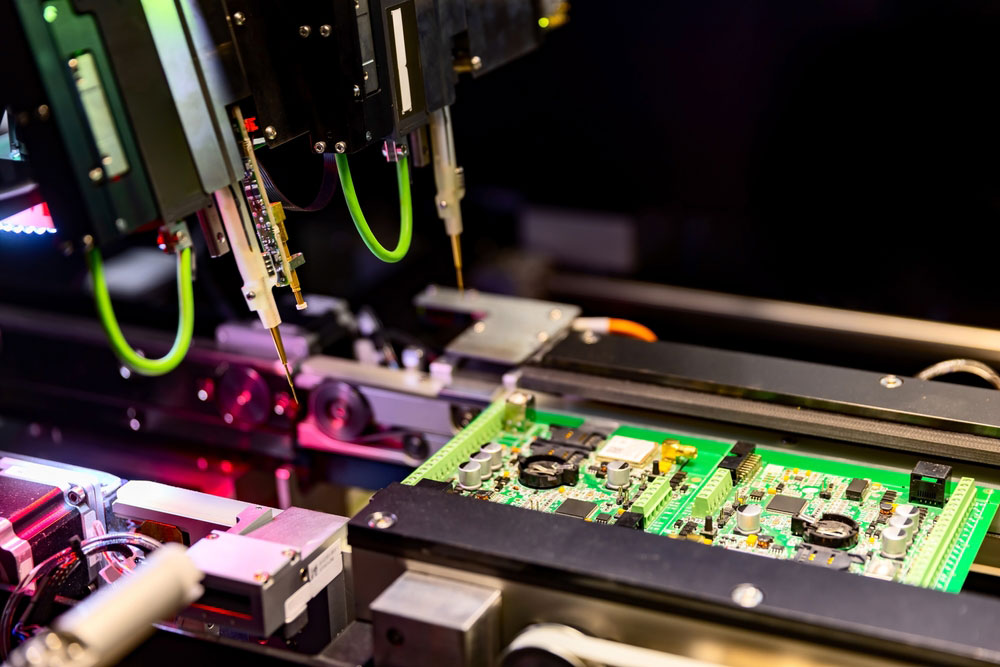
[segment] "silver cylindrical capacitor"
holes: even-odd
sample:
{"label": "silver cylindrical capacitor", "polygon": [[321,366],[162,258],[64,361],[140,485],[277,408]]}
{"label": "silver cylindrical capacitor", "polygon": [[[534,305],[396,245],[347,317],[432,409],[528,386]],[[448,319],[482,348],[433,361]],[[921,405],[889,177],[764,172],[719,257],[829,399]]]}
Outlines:
{"label": "silver cylindrical capacitor", "polygon": [[919,509],[915,506],[911,504],[901,504],[896,506],[894,511],[894,515],[910,517],[916,521],[919,514]]}
{"label": "silver cylindrical capacitor", "polygon": [[503,451],[503,446],[497,443],[489,443],[481,448],[481,451],[490,454],[490,467],[494,470],[501,470],[503,463],[502,457]]}
{"label": "silver cylindrical capacitor", "polygon": [[909,542],[912,538],[916,528],[916,522],[913,517],[898,515],[893,515],[887,522],[888,527],[893,527],[903,529]]}
{"label": "silver cylindrical capacitor", "polygon": [[910,540],[906,533],[905,529],[897,526],[887,526],[881,533],[881,554],[890,558],[901,558],[905,555]]}
{"label": "silver cylindrical capacitor", "polygon": [[755,504],[749,504],[742,509],[737,511],[737,529],[740,533],[747,534],[754,534],[760,532],[760,525],[762,510],[762,506]]}
{"label": "silver cylindrical capacitor", "polygon": [[482,479],[489,479],[492,474],[492,458],[490,454],[483,451],[478,451],[470,457],[470,460],[478,462],[480,465],[482,470],[481,475]]}
{"label": "silver cylindrical capacitor", "polygon": [[611,489],[619,489],[630,485],[630,475],[631,467],[628,462],[620,461],[612,461],[607,464],[606,473],[607,471],[606,486]]}
{"label": "silver cylindrical capacitor", "polygon": [[458,477],[459,485],[464,489],[471,490],[478,489],[482,484],[482,465],[477,461],[473,460],[469,460],[460,465],[458,469]]}

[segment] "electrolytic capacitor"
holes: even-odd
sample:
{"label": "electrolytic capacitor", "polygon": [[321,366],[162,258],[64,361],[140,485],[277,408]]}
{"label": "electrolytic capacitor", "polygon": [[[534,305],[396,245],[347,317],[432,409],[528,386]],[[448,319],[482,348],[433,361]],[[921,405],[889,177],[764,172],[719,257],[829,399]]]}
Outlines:
{"label": "electrolytic capacitor", "polygon": [[737,511],[737,529],[740,533],[747,534],[754,534],[759,532],[762,510],[762,506],[755,504],[750,504]]}
{"label": "electrolytic capacitor", "polygon": [[503,462],[502,458],[503,448],[499,443],[489,443],[481,448],[481,451],[489,454],[491,458],[491,462],[490,465],[493,470],[498,470],[502,468]]}
{"label": "electrolytic capacitor", "polygon": [[888,521],[888,527],[901,528],[905,533],[907,540],[911,540],[916,528],[916,522],[912,517],[899,515],[893,515]]}
{"label": "electrolytic capacitor", "polygon": [[492,474],[492,458],[490,454],[484,451],[478,451],[470,457],[470,460],[478,462],[480,465],[482,470],[481,475],[482,479],[489,479]]}
{"label": "electrolytic capacitor", "polygon": [[881,532],[881,551],[884,556],[891,558],[899,558],[905,555],[909,543],[909,539],[904,528],[892,526],[888,526]]}
{"label": "electrolytic capacitor", "polygon": [[459,484],[463,489],[472,490],[479,488],[482,483],[482,465],[477,461],[473,460],[469,460],[460,465],[458,469],[458,480]]}
{"label": "electrolytic capacitor", "polygon": [[896,507],[893,513],[894,515],[899,516],[909,517],[916,521],[919,514],[919,509],[911,504],[901,504]]}
{"label": "electrolytic capacitor", "polygon": [[630,475],[631,467],[627,462],[619,461],[612,461],[607,464],[607,477],[606,484],[608,488],[615,489],[619,489],[630,484]]}

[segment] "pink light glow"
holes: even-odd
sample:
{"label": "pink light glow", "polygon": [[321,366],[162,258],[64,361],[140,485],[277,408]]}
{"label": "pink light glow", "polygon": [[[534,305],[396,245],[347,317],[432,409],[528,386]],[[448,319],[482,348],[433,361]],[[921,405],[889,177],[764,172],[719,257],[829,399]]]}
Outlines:
{"label": "pink light glow", "polygon": [[29,234],[35,233],[40,235],[57,232],[46,203],[43,202],[0,220],[0,231]]}

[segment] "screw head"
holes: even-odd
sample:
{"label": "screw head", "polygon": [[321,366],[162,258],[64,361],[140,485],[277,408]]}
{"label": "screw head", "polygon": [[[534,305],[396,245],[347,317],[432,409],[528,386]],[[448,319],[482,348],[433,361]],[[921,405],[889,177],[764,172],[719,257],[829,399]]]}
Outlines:
{"label": "screw head", "polygon": [[86,491],[80,487],[77,486],[72,488],[67,491],[66,498],[69,503],[75,506],[79,505],[86,500]]}
{"label": "screw head", "polygon": [[892,389],[900,387],[903,383],[902,379],[895,375],[886,375],[880,378],[880,383],[884,388]]}
{"label": "screw head", "polygon": [[204,539],[214,540],[219,538],[219,535],[216,533],[210,533],[206,535]]}
{"label": "screw head", "polygon": [[759,605],[763,600],[763,592],[751,583],[743,583],[736,586],[731,593],[731,597],[734,602],[740,606],[746,608],[753,608]]}
{"label": "screw head", "polygon": [[372,131],[366,131],[365,137],[366,141],[371,141],[373,136],[371,132]]}
{"label": "screw head", "polygon": [[254,574],[253,579],[260,583],[266,583],[270,578],[269,574],[265,572],[261,571]]}
{"label": "screw head", "polygon": [[593,344],[597,343],[600,338],[597,334],[590,330],[585,330],[581,335],[581,340],[586,344]]}
{"label": "screw head", "polygon": [[557,308],[553,308],[549,313],[549,319],[553,321],[557,321],[561,319],[563,314],[561,310]]}
{"label": "screw head", "polygon": [[298,33],[300,37],[305,38],[309,37],[311,33],[311,27],[307,25],[303,25],[298,28]]}
{"label": "screw head", "polygon": [[293,549],[286,549],[281,553],[286,557],[292,560],[298,559],[299,553]]}
{"label": "screw head", "polygon": [[276,137],[276,129],[272,126],[266,126],[264,129],[264,135],[267,140],[274,140]]}
{"label": "screw head", "polygon": [[253,300],[256,296],[256,295],[254,291],[250,291],[245,294],[247,300]]}
{"label": "screw head", "polygon": [[545,331],[539,331],[536,336],[538,341],[543,343],[547,341],[549,338],[549,334]]}
{"label": "screw head", "polygon": [[346,152],[347,148],[346,143],[342,141],[338,141],[334,147],[336,152],[341,154]]}
{"label": "screw head", "polygon": [[120,231],[126,231],[127,227],[128,227],[127,222],[124,218],[117,218],[115,222],[116,228]]}
{"label": "screw head", "polygon": [[470,60],[470,64],[473,70],[477,71],[482,68],[483,64],[481,57],[477,56],[473,56]]}
{"label": "screw head", "polygon": [[447,209],[449,203],[445,200],[439,200],[438,204],[439,208],[443,210]]}
{"label": "screw head", "polygon": [[102,181],[104,174],[103,169],[99,167],[95,167],[89,171],[88,175],[91,181],[96,183]]}
{"label": "screw head", "polygon": [[324,141],[318,141],[313,145],[313,149],[315,153],[321,154],[325,152],[327,146]]}
{"label": "screw head", "polygon": [[331,25],[325,24],[320,26],[319,32],[322,37],[329,37],[332,32]]}
{"label": "screw head", "polygon": [[484,322],[480,321],[475,323],[473,327],[473,331],[478,334],[482,333],[486,330],[486,326]]}
{"label": "screw head", "polygon": [[368,518],[368,522],[369,527],[381,530],[387,529],[394,525],[397,521],[397,516],[392,513],[378,511],[371,514]]}
{"label": "screw head", "polygon": [[355,97],[360,97],[361,93],[361,89],[359,85],[354,85],[353,88],[353,93]]}
{"label": "screw head", "polygon": [[42,104],[37,108],[36,112],[39,119],[43,121],[47,120],[50,116],[50,109],[48,105]]}
{"label": "screw head", "polygon": [[233,21],[235,25],[240,26],[244,25],[246,20],[245,14],[242,12],[235,12],[232,16]]}

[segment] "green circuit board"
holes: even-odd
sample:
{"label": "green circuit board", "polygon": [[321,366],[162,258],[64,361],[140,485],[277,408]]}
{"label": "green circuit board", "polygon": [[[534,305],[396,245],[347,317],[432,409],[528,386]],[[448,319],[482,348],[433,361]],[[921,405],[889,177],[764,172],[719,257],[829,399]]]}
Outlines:
{"label": "green circuit board", "polygon": [[[938,484],[946,500],[935,505],[922,496],[910,497],[911,473],[798,454],[751,444],[713,441],[623,425],[610,429],[589,429],[581,418],[514,407],[502,401],[495,403],[405,480],[403,484],[430,484],[450,493],[625,528],[776,559],[784,559],[951,592],[959,592],[997,510],[1000,496],[969,478],[951,479]],[[911,510],[914,526],[903,553],[886,554],[881,535],[895,514]],[[498,445],[499,464],[483,465],[480,483],[462,487],[458,468],[490,444]],[[609,489],[609,468],[620,468],[627,461],[627,479]],[[740,530],[739,521],[758,512],[756,530]]]}

